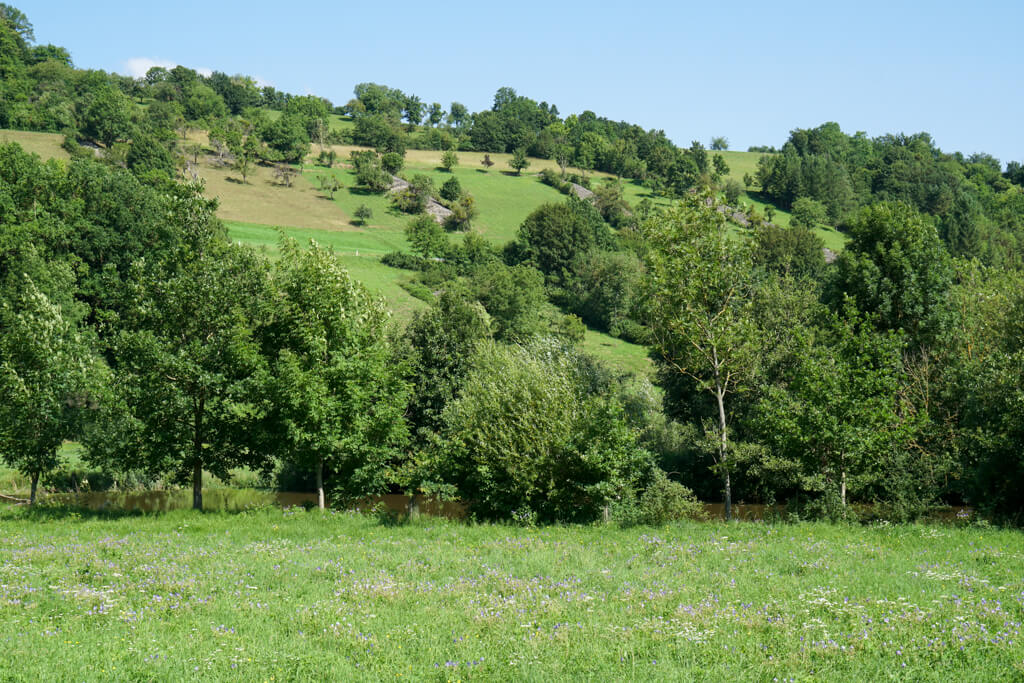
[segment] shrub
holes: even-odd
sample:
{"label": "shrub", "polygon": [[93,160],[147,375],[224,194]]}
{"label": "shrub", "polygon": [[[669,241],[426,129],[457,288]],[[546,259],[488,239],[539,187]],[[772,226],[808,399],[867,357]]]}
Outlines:
{"label": "shrub", "polygon": [[426,269],[429,265],[429,261],[421,256],[404,252],[390,252],[385,254],[381,258],[381,263],[388,266],[395,268],[418,271]]}
{"label": "shrub", "polygon": [[443,183],[440,192],[440,196],[447,201],[454,202],[458,200],[462,194],[462,189],[457,177],[453,176]]}
{"label": "shrub", "polygon": [[434,303],[436,299],[433,293],[429,288],[418,282],[399,282],[399,286],[415,298],[430,304]]}
{"label": "shrub", "polygon": [[394,152],[386,152],[381,158],[381,164],[384,171],[392,175],[397,174],[404,166],[404,159],[401,154]]}
{"label": "shrub", "polygon": [[638,496],[631,490],[612,506],[612,518],[622,527],[642,526],[660,526],[685,519],[700,519],[704,517],[704,510],[702,505],[688,488],[671,480],[660,470],[654,470],[645,490]]}
{"label": "shrub", "polygon": [[599,519],[607,504],[632,489],[653,468],[652,455],[637,445],[634,431],[625,421],[621,408],[609,397],[593,393],[585,360],[556,341],[541,340],[524,347],[487,342],[480,346],[462,385],[460,395],[444,409],[439,439],[424,455],[423,470],[430,473],[431,484],[450,485],[461,498],[472,501],[472,512],[482,518],[508,519],[527,510],[534,512],[538,521],[590,522]]}
{"label": "shrub", "polygon": [[729,178],[725,183],[723,190],[725,201],[729,206],[736,206],[740,196],[743,191],[743,187],[737,180]]}

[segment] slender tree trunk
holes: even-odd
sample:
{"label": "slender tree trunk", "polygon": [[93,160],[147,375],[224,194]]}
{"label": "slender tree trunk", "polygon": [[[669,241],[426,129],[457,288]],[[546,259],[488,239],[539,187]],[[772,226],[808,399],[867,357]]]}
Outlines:
{"label": "slender tree trunk", "polygon": [[409,519],[412,519],[419,516],[420,510],[418,496],[414,491],[410,496],[407,506],[407,515]]}
{"label": "slender tree trunk", "polygon": [[719,412],[719,464],[723,469],[724,503],[725,520],[730,522],[732,518],[731,501],[731,481],[729,469],[728,456],[727,427],[724,403],[724,392],[718,381],[718,374],[716,369],[716,389],[715,393]]}
{"label": "slender tree trunk", "polygon": [[325,510],[325,497],[323,479],[324,462],[322,457],[317,459],[316,476],[316,481],[318,501],[318,508],[321,510]]}
{"label": "slender tree trunk", "polygon": [[36,501],[37,495],[38,484],[40,476],[40,472],[31,472],[31,479],[30,505],[34,505]]}
{"label": "slender tree trunk", "polygon": [[202,476],[203,420],[204,402],[201,398],[194,405],[194,422],[193,445],[194,454],[192,483],[193,487],[193,509],[199,511],[203,510],[202,489]]}
{"label": "slender tree trunk", "polygon": [[847,473],[844,460],[841,457],[841,471],[840,490],[841,504],[845,511],[847,503],[846,497],[847,487]]}

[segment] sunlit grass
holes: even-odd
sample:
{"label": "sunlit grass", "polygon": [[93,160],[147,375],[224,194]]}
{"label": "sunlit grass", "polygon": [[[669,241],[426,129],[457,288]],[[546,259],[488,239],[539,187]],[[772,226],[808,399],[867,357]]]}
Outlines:
{"label": "sunlit grass", "polygon": [[404,527],[380,526],[372,517],[270,509],[241,514],[171,513],[138,517],[0,510],[0,670],[18,680],[604,680],[812,680],[1015,681],[1024,676],[1024,649],[1019,636],[1024,612],[1024,538],[1018,532],[921,526],[868,528],[820,525],[682,524],[660,529],[619,530],[613,527],[557,527],[535,530],[426,520]]}

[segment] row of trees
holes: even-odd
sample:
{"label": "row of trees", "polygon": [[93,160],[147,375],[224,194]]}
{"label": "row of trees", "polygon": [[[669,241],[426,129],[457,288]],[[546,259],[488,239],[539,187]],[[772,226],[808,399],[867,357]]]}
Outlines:
{"label": "row of trees", "polygon": [[[193,485],[194,507],[201,508],[203,472],[224,477],[233,466],[270,470],[287,466],[310,474],[323,502],[330,494],[342,501],[392,489],[457,496],[471,501],[480,516],[505,517],[514,509],[543,520],[596,518],[617,499],[640,496],[654,482],[665,482],[624,415],[614,379],[537,322],[536,310],[544,304],[542,280],[527,266],[505,267],[491,248],[469,235],[461,249],[475,265],[468,287],[446,286],[442,302],[395,337],[384,304],[351,280],[330,252],[284,242],[276,263],[229,242],[198,186],[147,176],[144,183],[125,170],[87,159],[42,163],[13,144],[0,148],[0,204],[6,229],[0,255],[3,331],[0,341],[0,385],[4,398],[0,424],[0,456],[31,476],[33,500],[39,480],[56,465],[60,442],[73,437],[85,444],[87,461],[122,480],[131,472]],[[549,413],[531,432],[511,426],[536,416],[538,408]],[[685,491],[676,485],[662,488],[685,502]],[[506,394],[494,393],[503,376],[511,381]]]}
{"label": "row of trees", "polygon": [[[636,233],[614,232],[583,199],[542,206],[525,221],[515,242],[501,253],[472,233],[416,264],[435,304],[397,335],[389,334],[385,307],[348,278],[329,252],[286,244],[276,264],[229,243],[197,187],[135,176],[92,160],[42,163],[9,144],[0,149],[2,304],[0,453],[37,482],[56,462],[56,447],[69,436],[84,440],[90,460],[110,472],[141,471],[193,482],[199,507],[202,471],[219,474],[236,465],[270,469],[286,462],[307,472],[324,496],[354,497],[389,489],[460,496],[482,516],[534,515],[545,520],[587,520],[664,487],[667,471],[708,499],[790,501],[802,512],[842,516],[856,503],[874,502],[879,514],[910,519],[937,502],[967,501],[1007,519],[1021,514],[1015,491],[1022,478],[1020,397],[1021,275],[950,257],[930,219],[904,203],[870,205],[851,222],[851,242],[834,265],[795,275],[793,265],[809,259],[801,240],[734,240],[711,196],[693,195],[672,211],[653,214]],[[654,353],[664,404],[644,380],[615,375],[574,349],[583,329],[571,314],[580,268],[632,278],[628,287],[611,286],[587,306],[625,311]]]}
{"label": "row of trees", "polygon": [[[660,406],[635,386],[613,390],[642,446],[655,455],[661,467],[707,500],[790,502],[792,511],[813,516],[851,517],[855,504],[873,503],[872,513],[894,519],[912,519],[939,503],[970,503],[1003,519],[1018,519],[1022,509],[1011,491],[1020,484],[1024,463],[1018,456],[1020,424],[1016,408],[1021,336],[1016,317],[1022,302],[1020,273],[950,256],[931,218],[902,202],[879,202],[864,208],[849,220],[851,241],[832,266],[825,263],[821,243],[807,227],[758,226],[750,239],[738,239],[711,195],[687,196],[676,209],[654,214],[636,230],[611,230],[591,203],[576,199],[539,207],[523,222],[517,238],[499,254],[485,248],[474,255],[444,244],[432,254],[445,260],[408,263],[432,289],[446,291],[435,313],[450,310],[452,291],[487,313],[494,339],[521,342],[539,335],[573,340],[572,326],[543,315],[547,304],[650,346],[665,399]],[[517,289],[515,305],[480,284],[505,272],[502,290]],[[417,429],[441,430],[427,421]]]}

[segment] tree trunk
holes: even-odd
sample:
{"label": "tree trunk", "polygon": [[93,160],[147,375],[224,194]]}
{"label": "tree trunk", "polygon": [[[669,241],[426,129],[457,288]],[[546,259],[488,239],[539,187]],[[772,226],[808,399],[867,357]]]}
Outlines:
{"label": "tree trunk", "polygon": [[847,483],[847,475],[845,465],[843,465],[841,472],[840,494],[841,500],[841,504],[845,511],[847,503],[846,499]]}
{"label": "tree trunk", "polygon": [[193,467],[193,509],[200,511],[203,509],[202,489],[202,464],[200,461],[196,461]]}
{"label": "tree trunk", "polygon": [[36,501],[37,495],[38,484],[40,476],[40,472],[31,472],[31,478],[30,505],[34,505]]}
{"label": "tree trunk", "polygon": [[418,495],[414,491],[410,496],[407,506],[407,516],[410,520],[419,516],[420,512]]}
{"label": "tree trunk", "polygon": [[730,522],[732,518],[731,503],[731,481],[727,456],[728,451],[726,415],[724,405],[724,392],[718,383],[718,377],[716,372],[716,397],[719,415],[719,465],[723,469],[724,503],[725,520]]}
{"label": "tree trunk", "polygon": [[202,468],[203,462],[202,458],[203,440],[203,418],[205,403],[202,398],[194,403],[193,462],[193,509],[199,511],[203,510],[202,491]]}
{"label": "tree trunk", "polygon": [[318,458],[316,470],[316,481],[318,501],[318,508],[321,510],[325,510],[325,497],[323,479],[323,472],[324,466],[323,457]]}

